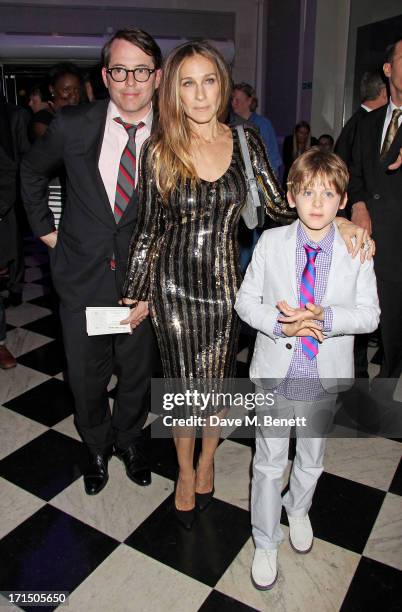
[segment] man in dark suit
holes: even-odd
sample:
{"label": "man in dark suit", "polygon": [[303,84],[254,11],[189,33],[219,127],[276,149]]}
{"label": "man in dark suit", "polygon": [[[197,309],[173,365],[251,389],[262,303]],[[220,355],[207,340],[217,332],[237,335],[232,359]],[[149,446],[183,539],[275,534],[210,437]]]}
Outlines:
{"label": "man in dark suit", "polygon": [[335,153],[341,157],[349,168],[352,161],[352,151],[356,132],[360,119],[366,115],[366,113],[381,107],[388,103],[388,98],[386,85],[380,73],[378,72],[365,72],[362,77],[360,84],[360,96],[361,104],[359,108],[350,118],[344,126],[338,139],[335,145]]}
{"label": "man in dark suit", "polygon": [[[37,141],[22,163],[23,195],[29,220],[34,232],[49,248],[53,282],[61,301],[60,309],[69,380],[75,398],[77,427],[90,452],[90,463],[84,474],[85,491],[89,494],[97,494],[105,485],[108,478],[108,461],[113,449],[125,465],[128,477],[139,485],[148,485],[151,481],[150,470],[141,445],[141,432],[147,416],[151,377],[157,360],[157,349],[150,322],[146,320],[130,334],[87,336],[85,308],[89,306],[118,306],[126,270],[129,244],[138,213],[138,198],[135,187],[138,179],[138,158],[142,144],[151,132],[153,120],[152,98],[160,80],[162,58],[160,49],[152,37],[140,30],[121,30],[115,34],[102,50],[102,75],[111,99],[75,107],[67,107],[60,112],[43,137]],[[64,163],[67,177],[67,199],[58,233],[54,228],[53,218],[47,203],[48,174],[60,163]],[[109,407],[107,387],[113,371],[118,376],[118,382],[112,417]]]}
{"label": "man in dark suit", "polygon": [[7,238],[8,243],[12,243],[12,254],[7,265],[9,272],[9,281],[7,285],[9,292],[7,303],[13,306],[19,305],[22,301],[22,295],[25,269],[22,229],[26,223],[25,214],[19,196],[19,186],[18,167],[22,157],[30,148],[28,137],[28,127],[30,115],[27,109],[8,103],[2,95],[0,101],[0,132],[3,145],[7,140],[7,154],[17,165],[17,190],[14,204],[8,215],[9,234]]}
{"label": "man in dark suit", "polygon": [[[16,182],[17,166],[11,157],[9,152],[3,146],[2,137],[5,133],[0,133],[0,266],[4,265],[8,265],[12,257],[15,246],[12,230],[15,224],[14,209],[16,194]],[[4,300],[0,293],[0,369],[9,369],[16,366],[16,360],[9,350],[6,345],[6,320]]]}
{"label": "man in dark suit", "polygon": [[[383,106],[388,103],[388,96],[386,86],[382,76],[379,72],[365,72],[362,77],[360,84],[360,94],[361,104],[359,108],[351,117],[345,125],[335,145],[335,152],[340,156],[350,169],[352,161],[352,152],[357,128],[361,119],[366,116],[366,114]],[[369,334],[360,334],[355,337],[354,351],[355,365],[355,378],[368,378],[368,361],[367,354]],[[350,205],[346,211],[350,213]]]}
{"label": "man in dark suit", "polygon": [[[401,168],[402,126],[402,38],[388,48],[383,69],[390,87],[390,100],[388,105],[367,114],[359,123],[356,133],[348,194],[352,207],[352,222],[368,229],[372,234],[377,246],[375,264],[381,310],[380,324],[384,355],[376,387],[383,390],[390,398],[401,373],[402,365],[402,244],[400,236],[400,229],[402,225],[402,172]],[[380,384],[385,379],[389,379],[388,384]]]}

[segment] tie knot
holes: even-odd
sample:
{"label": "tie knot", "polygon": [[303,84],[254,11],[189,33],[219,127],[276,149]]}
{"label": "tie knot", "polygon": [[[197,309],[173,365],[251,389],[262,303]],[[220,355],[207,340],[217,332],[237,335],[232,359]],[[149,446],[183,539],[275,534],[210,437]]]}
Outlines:
{"label": "tie knot", "polygon": [[307,244],[305,244],[303,245],[306,252],[307,257],[309,261],[314,261],[319,251],[320,253],[321,249],[322,248],[318,247],[314,248]]}
{"label": "tie knot", "polygon": [[115,117],[114,121],[119,124],[122,125],[127,132],[130,138],[133,138],[135,135],[137,130],[141,129],[145,125],[142,121],[137,124],[133,124],[126,122],[119,117]]}

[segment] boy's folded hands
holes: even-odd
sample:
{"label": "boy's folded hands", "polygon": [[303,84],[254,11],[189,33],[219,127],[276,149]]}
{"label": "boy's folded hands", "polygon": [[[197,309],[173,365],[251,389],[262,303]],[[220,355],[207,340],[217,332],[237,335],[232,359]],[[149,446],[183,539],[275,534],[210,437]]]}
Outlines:
{"label": "boy's folded hands", "polygon": [[285,300],[281,300],[276,305],[279,311],[283,313],[284,316],[278,317],[278,322],[291,323],[298,321],[315,320],[324,321],[324,309],[322,306],[310,303],[306,303],[305,308],[293,308],[289,306]]}
{"label": "boy's folded hands", "polygon": [[283,314],[276,319],[282,324],[282,330],[285,335],[289,337],[296,336],[311,336],[321,342],[325,339],[322,331],[322,326],[320,323],[324,321],[324,310],[322,306],[309,303],[305,304],[305,308],[291,308],[284,299],[277,303],[277,308]]}

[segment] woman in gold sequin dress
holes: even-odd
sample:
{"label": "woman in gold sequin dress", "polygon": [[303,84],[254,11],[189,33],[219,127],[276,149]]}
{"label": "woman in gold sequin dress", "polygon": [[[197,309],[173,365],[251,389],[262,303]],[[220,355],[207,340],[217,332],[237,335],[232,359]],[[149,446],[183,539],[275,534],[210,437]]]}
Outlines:
{"label": "woman in gold sequin dress", "polygon": [[[237,291],[241,281],[237,243],[237,228],[246,195],[245,173],[237,132],[219,121],[225,112],[230,94],[230,77],[228,67],[219,53],[207,43],[192,42],[184,44],[172,51],[166,60],[160,88],[160,114],[158,131],[144,146],[141,153],[139,185],[139,219],[132,238],[123,303],[139,302],[131,312],[130,320],[134,328],[148,315],[148,302],[161,354],[165,377],[190,381],[197,379],[220,379],[234,377],[239,329],[239,320],[233,308]],[[193,470],[194,434],[174,436],[180,469],[175,494],[176,517],[187,528],[192,528],[195,502],[201,510],[209,503],[213,493],[213,460],[219,437],[217,426],[204,435],[197,470]],[[245,128],[248,146],[255,174],[260,177],[267,212],[274,220],[287,222],[293,218],[268,161],[264,146],[258,134],[251,128]]]}

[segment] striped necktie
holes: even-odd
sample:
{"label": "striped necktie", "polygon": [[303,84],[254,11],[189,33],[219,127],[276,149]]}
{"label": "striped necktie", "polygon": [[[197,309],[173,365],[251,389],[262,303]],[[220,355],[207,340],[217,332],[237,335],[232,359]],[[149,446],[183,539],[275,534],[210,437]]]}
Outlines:
{"label": "striped necktie", "polygon": [[392,117],[387,129],[383,144],[381,151],[380,156],[383,157],[387,154],[391,146],[396,134],[398,130],[398,126],[399,118],[402,114],[402,109],[393,109]]}
{"label": "striped necktie", "polygon": [[[300,288],[300,308],[304,308],[307,302],[314,304],[314,291],[316,275],[316,271],[315,260],[318,253],[321,250],[320,247],[315,248],[311,247],[306,243],[304,247],[307,257],[307,262],[302,274]],[[318,341],[314,338],[310,336],[302,337],[301,336],[302,350],[308,359],[312,360],[318,354]]]}
{"label": "striped necktie", "polygon": [[123,126],[127,132],[129,137],[126,146],[123,151],[120,162],[116,190],[114,206],[114,216],[117,224],[119,222],[130,200],[134,190],[135,185],[136,163],[136,151],[135,138],[137,130],[142,128],[145,124],[141,122],[136,125],[124,122],[120,117],[113,119]]}

